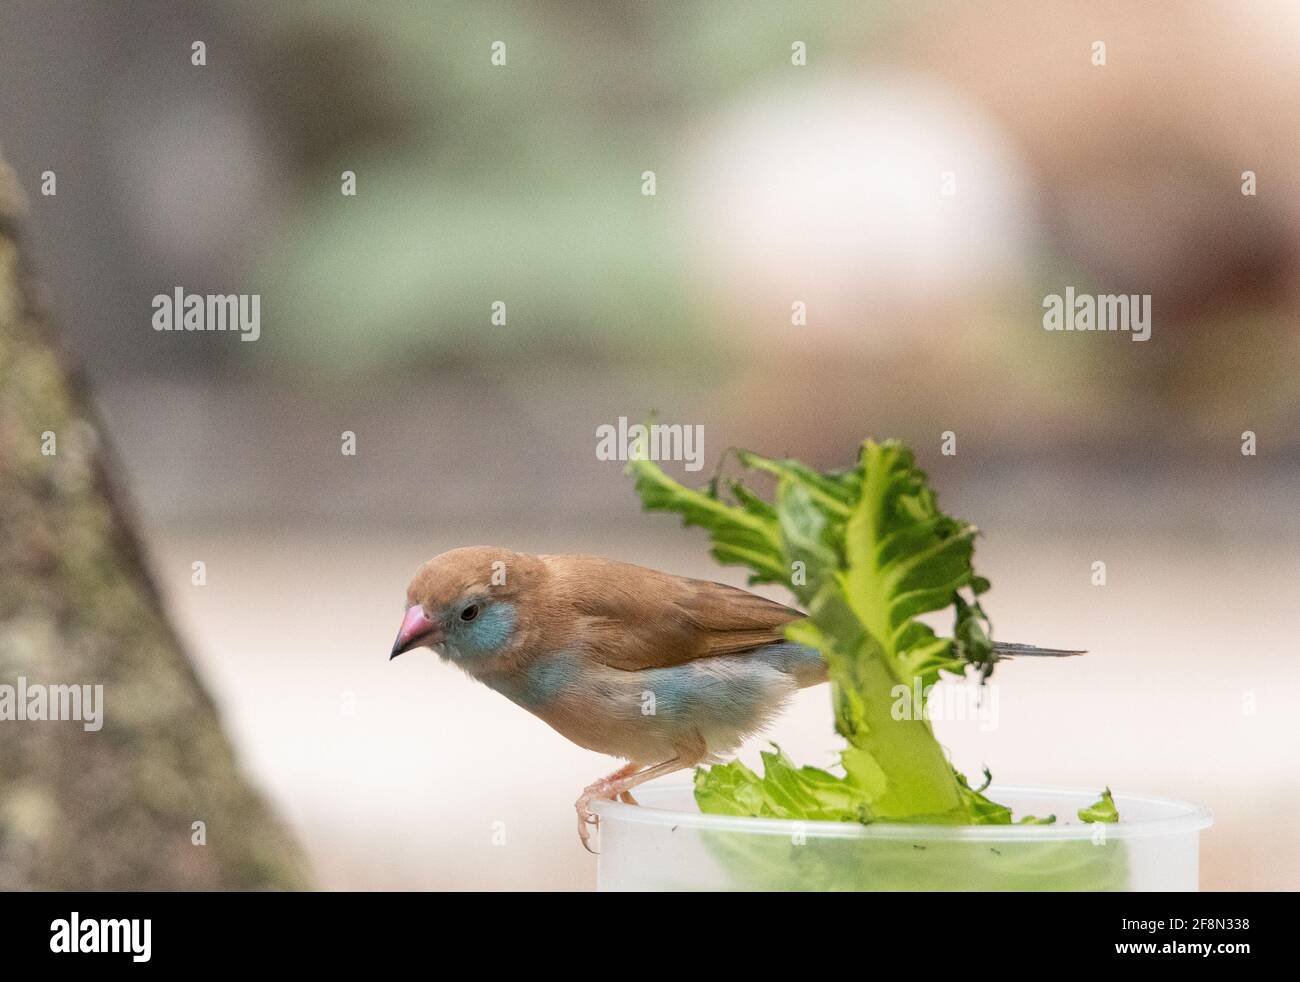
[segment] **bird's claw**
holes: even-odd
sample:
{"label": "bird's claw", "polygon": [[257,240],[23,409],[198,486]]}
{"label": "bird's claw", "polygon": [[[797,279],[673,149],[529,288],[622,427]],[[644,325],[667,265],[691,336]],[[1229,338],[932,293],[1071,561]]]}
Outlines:
{"label": "bird's claw", "polygon": [[578,822],[578,834],[582,845],[590,854],[599,855],[598,851],[592,848],[590,844],[590,827],[599,828],[599,817],[591,813],[588,806],[593,799],[605,795],[595,795],[586,792],[575,804]]}
{"label": "bird's claw", "polygon": [[641,766],[635,762],[628,762],[624,767],[587,787],[575,803],[575,808],[577,813],[579,838],[584,848],[594,855],[599,855],[597,851],[592,849],[589,843],[590,833],[588,826],[599,828],[599,818],[590,812],[589,805],[594,800],[622,801],[635,806],[637,802],[631,793],[631,787],[636,785],[636,777]]}

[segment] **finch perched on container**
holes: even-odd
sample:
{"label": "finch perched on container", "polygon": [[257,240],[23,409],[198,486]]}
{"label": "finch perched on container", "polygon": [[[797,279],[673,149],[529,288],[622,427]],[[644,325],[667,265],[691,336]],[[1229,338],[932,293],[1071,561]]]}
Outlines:
{"label": "finch perched on container", "polygon": [[[796,690],[827,680],[827,667],[818,650],[786,640],[783,628],[804,616],[800,611],[738,588],[587,555],[529,555],[484,545],[448,551],[419,566],[408,588],[406,612],[389,658],[426,646],[584,748],[625,759],[628,764],[584,789],[576,804],[580,839],[589,842],[590,802],[601,797],[635,802],[630,793],[641,782],[723,758],[773,719]],[[1077,653],[1019,645],[995,645],[998,655]]]}

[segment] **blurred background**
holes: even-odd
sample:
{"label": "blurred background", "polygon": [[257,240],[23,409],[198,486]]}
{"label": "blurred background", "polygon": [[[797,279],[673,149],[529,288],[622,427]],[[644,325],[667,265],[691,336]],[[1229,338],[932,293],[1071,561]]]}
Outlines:
{"label": "blurred background", "polygon": [[[1204,888],[1300,888],[1300,844],[1280,835],[1300,809],[1297,640],[1300,451],[1300,8],[1293,3],[853,2],[293,3],[107,4],[11,0],[0,7],[0,147],[28,197],[28,242],[54,318],[85,367],[140,515],[156,578],[247,774],[294,831],[322,888],[590,889],[596,865],[575,838],[572,799],[611,766],[426,653],[386,660],[417,563],[457,544],[491,543],[528,551],[588,551],[689,575],[743,582],[708,559],[704,534],[641,511],[619,464],[595,459],[595,428],[623,417],[704,424],[706,471],[733,444],[822,466],[847,464],[866,435],[912,442],[949,511],[982,527],[977,566],[995,584],[986,604],[1000,639],[1089,648],[1087,658],[1000,668],[998,725],[939,723],[956,764],[1010,783],[1104,786],[1204,801],[1217,815],[1202,848]],[[151,297],[174,290],[261,293],[261,340],[151,330]],[[1065,291],[1152,295],[1153,337],[1043,331],[1043,297]],[[826,692],[809,691],[769,734],[799,761],[825,764],[836,744]],[[57,172],[58,196],[40,195],[42,171]],[[341,432],[356,432],[357,455],[340,454]],[[356,196],[340,194],[342,171],[356,172]],[[206,43],[207,65],[191,65],[192,42]],[[1243,431],[1257,434],[1258,455],[1242,455]],[[192,562],[206,562],[207,585],[191,584]],[[956,434],[956,456],[939,452],[944,431]]]}

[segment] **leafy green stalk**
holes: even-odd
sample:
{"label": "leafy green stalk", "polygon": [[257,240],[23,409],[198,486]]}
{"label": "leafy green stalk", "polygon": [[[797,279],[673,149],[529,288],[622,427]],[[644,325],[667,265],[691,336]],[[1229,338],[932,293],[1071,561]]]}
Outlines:
{"label": "leafy green stalk", "polygon": [[[821,473],[795,461],[770,459],[744,450],[735,453],[741,466],[776,480],[771,504],[739,480],[727,482],[733,501],[722,500],[716,479],[704,490],[691,490],[670,479],[653,461],[634,458],[629,466],[645,508],[672,511],[709,533],[717,561],[749,567],[751,583],[783,583],[795,594],[809,616],[786,629],[789,639],[816,648],[828,662],[837,731],[848,744],[841,753],[842,776],[814,767],[796,767],[779,749],[763,754],[764,772],[761,776],[737,761],[696,772],[696,802],[709,813],[817,820],[1000,824],[1012,822],[1010,810],[989,800],[952,767],[925,714],[925,699],[942,672],[960,676],[970,667],[986,678],[993,666],[990,626],[978,599],[990,584],[974,572],[972,560],[976,529],[943,513],[909,450],[897,442],[866,442],[854,469]],[[947,608],[953,612],[953,634],[943,638],[918,618]]]}

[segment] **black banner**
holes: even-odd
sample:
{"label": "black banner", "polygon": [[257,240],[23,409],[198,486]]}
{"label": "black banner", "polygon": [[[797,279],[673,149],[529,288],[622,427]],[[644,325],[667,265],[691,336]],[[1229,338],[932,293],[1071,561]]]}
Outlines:
{"label": "black banner", "polygon": [[1259,955],[1285,957],[1289,947],[1280,936],[1295,897],[1283,894],[835,894],[654,895],[402,894],[168,894],[44,893],[0,896],[0,935],[6,967],[80,971],[239,968],[375,966],[400,957],[448,967],[470,957],[538,959],[553,968],[561,955],[580,973],[585,966],[613,969],[625,958],[656,961],[667,970],[680,957],[699,970],[702,959],[734,960],[757,954],[774,957],[785,946],[805,977],[827,958],[852,959],[864,972],[895,964],[926,966],[966,961],[971,971],[1131,964],[1143,967],[1205,964],[1228,971]]}

